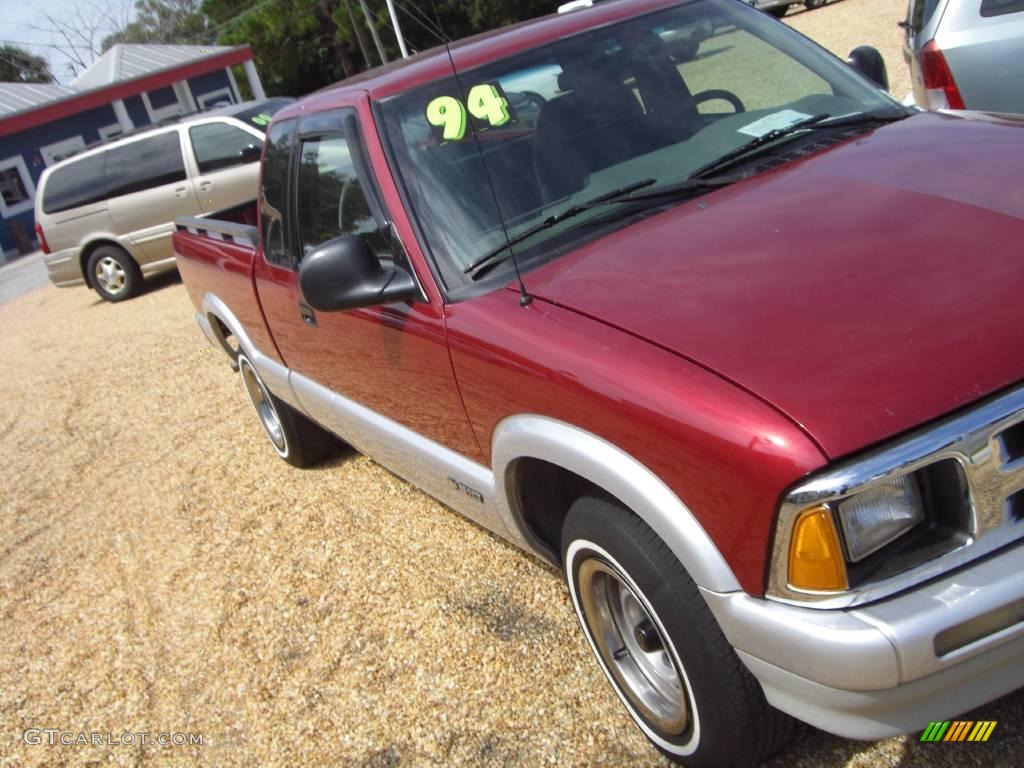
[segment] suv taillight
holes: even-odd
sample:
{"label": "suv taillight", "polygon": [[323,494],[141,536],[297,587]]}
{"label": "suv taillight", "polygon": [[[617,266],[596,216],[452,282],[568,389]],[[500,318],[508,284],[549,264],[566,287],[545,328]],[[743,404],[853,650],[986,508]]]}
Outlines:
{"label": "suv taillight", "polygon": [[40,249],[43,254],[50,254],[50,250],[40,223],[36,222],[34,228],[38,238]]}
{"label": "suv taillight", "polygon": [[944,55],[934,39],[925,44],[921,51],[920,60],[921,69],[928,100],[928,107],[934,109],[965,109],[964,103]]}

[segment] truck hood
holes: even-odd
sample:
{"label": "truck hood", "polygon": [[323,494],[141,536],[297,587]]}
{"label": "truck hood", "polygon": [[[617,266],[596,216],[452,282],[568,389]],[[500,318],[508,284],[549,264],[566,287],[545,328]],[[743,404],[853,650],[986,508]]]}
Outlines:
{"label": "truck hood", "polygon": [[525,281],[530,294],[602,321],[694,361],[759,396],[800,424],[831,458],[847,454],[946,413],[1024,378],[1024,118],[967,113],[917,115],[645,219],[530,272]]}

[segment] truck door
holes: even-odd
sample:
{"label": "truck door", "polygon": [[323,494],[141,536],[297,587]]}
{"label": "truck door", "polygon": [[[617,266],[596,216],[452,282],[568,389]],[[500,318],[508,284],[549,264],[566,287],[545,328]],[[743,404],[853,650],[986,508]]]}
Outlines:
{"label": "truck door", "polygon": [[[393,218],[384,206],[351,108],[275,123],[268,135],[260,197],[263,256],[256,265],[256,285],[269,327],[285,364],[293,371],[342,396],[478,462],[481,455],[460,398],[448,354],[442,302],[425,291],[423,299],[339,312],[315,312],[304,303],[298,284],[298,268],[303,258],[320,244],[345,234],[363,237],[382,261],[392,260],[417,273],[392,226],[381,227],[371,212],[370,197],[388,222]],[[421,283],[430,274],[418,274]],[[344,437],[344,424],[336,429]]]}

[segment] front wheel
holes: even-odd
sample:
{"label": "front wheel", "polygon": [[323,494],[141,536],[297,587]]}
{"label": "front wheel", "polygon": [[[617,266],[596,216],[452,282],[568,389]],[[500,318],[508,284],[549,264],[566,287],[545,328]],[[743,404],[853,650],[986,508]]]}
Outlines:
{"label": "front wheel", "polygon": [[270,392],[245,354],[239,353],[237,359],[239,371],[246,391],[268,438],[278,455],[291,465],[302,468],[315,464],[325,458],[339,443],[335,437]]}
{"label": "front wheel", "polygon": [[759,763],[784,744],[793,732],[793,721],[767,704],[762,691],[725,639],[694,582],[668,548],[637,516],[611,502],[585,497],[573,505],[563,525],[563,560],[572,600],[585,635],[601,667],[636,724],[660,751],[671,759],[691,768],[718,766],[749,766]]}
{"label": "front wheel", "polygon": [[827,0],[804,0],[804,5],[807,10],[813,10],[822,7],[826,4]]}

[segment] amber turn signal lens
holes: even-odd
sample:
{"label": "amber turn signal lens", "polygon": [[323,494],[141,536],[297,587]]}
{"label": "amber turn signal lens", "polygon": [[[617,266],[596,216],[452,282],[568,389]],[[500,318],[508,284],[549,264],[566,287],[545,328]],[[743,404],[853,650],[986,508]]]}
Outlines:
{"label": "amber turn signal lens", "polygon": [[789,578],[790,586],[797,589],[821,591],[845,590],[848,586],[844,557],[831,513],[822,505],[803,512],[795,523],[791,539],[789,557]]}

